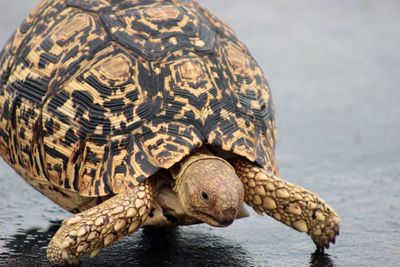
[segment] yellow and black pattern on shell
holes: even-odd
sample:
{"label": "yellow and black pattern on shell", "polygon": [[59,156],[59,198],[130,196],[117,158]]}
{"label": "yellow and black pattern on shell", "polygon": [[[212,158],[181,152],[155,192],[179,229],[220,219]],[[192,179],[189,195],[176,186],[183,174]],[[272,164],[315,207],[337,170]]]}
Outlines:
{"label": "yellow and black pattern on shell", "polygon": [[238,40],[230,28],[204,8],[191,1],[132,1],[80,0],[52,1],[43,2],[28,16],[0,53],[0,153],[30,184],[39,179],[64,189],[78,192],[84,196],[102,196],[123,191],[138,184],[161,168],[169,168],[202,144],[213,145],[245,157],[276,173],[277,169],[273,154],[275,139],[273,107],[269,89],[262,72],[243,44]]}

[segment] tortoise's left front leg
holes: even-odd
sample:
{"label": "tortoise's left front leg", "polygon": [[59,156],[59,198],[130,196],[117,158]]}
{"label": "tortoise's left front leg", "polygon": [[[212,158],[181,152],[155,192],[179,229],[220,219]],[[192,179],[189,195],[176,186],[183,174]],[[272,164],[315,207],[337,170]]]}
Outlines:
{"label": "tortoise's left front leg", "polygon": [[152,201],[152,192],[150,183],[147,179],[146,181],[134,188],[121,193],[94,207],[78,214],[65,221],[49,243],[47,251],[47,257],[53,263],[59,265],[78,264],[80,256],[84,254],[90,254],[91,257],[95,256],[101,249],[106,247],[119,240],[124,236],[131,233],[140,227],[142,223],[146,220]]}
{"label": "tortoise's left front leg", "polygon": [[237,174],[244,184],[245,192],[244,201],[252,207],[260,214],[264,212],[279,221],[299,231],[308,233],[318,248],[323,249],[324,247],[329,248],[330,242],[335,243],[335,238],[339,233],[340,223],[340,219],[334,210],[323,200],[313,193],[299,186],[294,185],[275,176],[255,164],[251,163],[244,159],[238,159],[232,162]]}

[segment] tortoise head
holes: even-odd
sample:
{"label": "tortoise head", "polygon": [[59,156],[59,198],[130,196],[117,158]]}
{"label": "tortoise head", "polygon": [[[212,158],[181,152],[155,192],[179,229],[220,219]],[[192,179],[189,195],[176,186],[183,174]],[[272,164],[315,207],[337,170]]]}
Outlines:
{"label": "tortoise head", "polygon": [[176,181],[175,191],[182,206],[186,213],[210,225],[219,227],[231,225],[243,203],[244,191],[242,183],[231,166],[224,160],[215,156],[197,157],[194,155],[187,161],[180,164],[179,174],[173,175]]}

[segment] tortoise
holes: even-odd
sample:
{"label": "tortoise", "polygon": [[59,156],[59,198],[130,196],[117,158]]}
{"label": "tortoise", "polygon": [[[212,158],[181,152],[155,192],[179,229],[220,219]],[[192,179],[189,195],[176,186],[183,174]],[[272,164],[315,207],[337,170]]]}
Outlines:
{"label": "tortoise", "polygon": [[270,89],[262,71],[245,46],[225,23],[197,2],[189,0],[57,0],[42,1],[26,18],[2,50],[0,58],[0,151],[2,156],[28,183],[63,208],[76,214],[64,222],[48,245],[47,256],[53,264],[77,264],[81,255],[89,254],[93,257],[103,248],[146,225],[183,225],[203,222],[218,227],[230,225],[236,217],[248,216],[243,209],[244,202],[260,214],[264,213],[297,230],[308,234],[319,249],[328,248],[339,233],[340,219],[334,210],[316,194],[283,180],[280,175],[274,155],[276,135],[274,109]]}

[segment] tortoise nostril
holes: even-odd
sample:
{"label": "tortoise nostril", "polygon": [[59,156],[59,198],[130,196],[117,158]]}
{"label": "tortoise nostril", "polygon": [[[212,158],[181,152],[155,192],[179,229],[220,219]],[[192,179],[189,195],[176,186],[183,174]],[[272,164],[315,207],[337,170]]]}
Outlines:
{"label": "tortoise nostril", "polygon": [[201,193],[204,200],[208,200],[209,198],[209,197],[206,191],[202,190],[202,192]]}

